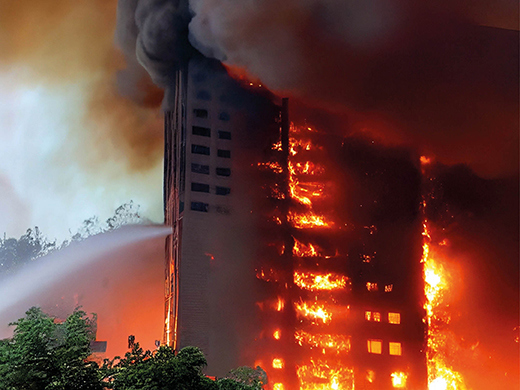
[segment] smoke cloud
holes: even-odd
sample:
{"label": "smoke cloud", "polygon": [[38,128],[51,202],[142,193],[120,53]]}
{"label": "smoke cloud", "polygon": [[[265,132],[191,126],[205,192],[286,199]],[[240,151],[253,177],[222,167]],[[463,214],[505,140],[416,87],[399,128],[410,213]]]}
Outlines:
{"label": "smoke cloud", "polygon": [[[390,144],[404,144],[436,156],[448,164],[467,163],[480,174],[487,176],[510,174],[518,169],[518,34],[501,28],[517,28],[517,4],[507,1],[495,2],[492,13],[484,2],[443,2],[430,5],[402,0],[388,2],[373,0],[360,4],[349,2],[305,0],[278,2],[272,0],[238,3],[225,0],[191,0],[188,14],[185,7],[173,1],[142,2],[148,5],[140,8],[139,3],[120,1],[119,7],[131,18],[130,7],[135,6],[135,19],[138,27],[136,56],[161,87],[171,78],[172,62],[182,60],[182,55],[191,52],[181,38],[185,32],[185,23],[189,20],[189,42],[205,56],[217,58],[227,65],[241,68],[275,92],[295,97],[309,105],[327,110],[335,115],[348,115],[351,123],[343,125],[342,132],[361,131],[376,136]],[[129,23],[120,23],[121,29]]]}
{"label": "smoke cloud", "polygon": [[162,91],[152,83],[149,75],[143,69],[136,81],[137,89],[123,94],[115,81],[119,71],[124,72],[125,61],[113,45],[117,1],[24,0],[15,2],[0,0],[0,134],[3,141],[0,145],[2,186],[0,190],[0,203],[6,208],[16,199],[17,209],[24,209],[22,217],[2,220],[1,232],[17,236],[30,226],[37,225],[51,237],[68,238],[68,229],[76,227],[85,219],[97,214],[101,219],[108,217],[115,208],[131,199],[142,206],[141,210],[153,220],[162,221],[162,202],[160,196],[162,166],[163,118],[156,108],[162,100]]}

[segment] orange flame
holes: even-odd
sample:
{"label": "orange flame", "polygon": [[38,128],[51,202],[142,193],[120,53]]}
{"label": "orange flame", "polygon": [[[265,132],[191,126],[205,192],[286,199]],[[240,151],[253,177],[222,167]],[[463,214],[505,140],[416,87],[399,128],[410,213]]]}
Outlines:
{"label": "orange flame", "polygon": [[293,227],[300,229],[308,228],[325,227],[329,227],[333,225],[332,221],[327,221],[324,216],[318,215],[311,212],[304,214],[298,214],[294,212],[289,212],[289,220]]}
{"label": "orange flame", "polygon": [[256,165],[261,168],[268,169],[276,173],[282,173],[283,171],[283,169],[281,165],[277,162],[261,162]]}
{"label": "orange flame", "polygon": [[391,374],[392,382],[392,384],[394,388],[406,388],[406,383],[407,377],[406,373],[402,372],[395,372]]}
{"label": "orange flame", "polygon": [[448,290],[449,286],[446,275],[446,271],[443,266],[433,255],[431,245],[431,234],[426,221],[423,225],[423,234],[425,241],[423,245],[423,255],[421,260],[424,264],[423,276],[424,278],[424,292],[426,297],[426,301],[424,305],[426,312],[426,322],[428,326],[427,355],[428,385],[428,390],[467,390],[464,379],[461,374],[452,369],[446,361],[445,355],[442,350],[448,348],[443,335],[437,326],[434,325],[434,320],[443,323],[447,323],[451,320],[446,314],[442,313],[440,307],[443,302],[444,295],[444,291]]}
{"label": "orange flame", "polygon": [[311,273],[295,272],[294,275],[294,282],[298,287],[312,291],[323,290],[333,290],[344,289],[349,281],[347,277],[335,274],[330,273],[324,274],[315,274]]}
{"label": "orange flame", "polygon": [[306,245],[299,241],[295,239],[294,241],[293,254],[294,255],[298,257],[317,257],[318,253],[316,249],[312,244]]}
{"label": "orange flame", "polygon": [[297,375],[300,382],[300,390],[350,390],[354,388],[354,374],[353,369],[345,367],[332,367],[329,363],[322,361],[315,361],[311,359],[310,364],[302,365],[297,368]]}
{"label": "orange flame", "polygon": [[311,304],[307,304],[305,301],[300,303],[295,303],[295,307],[296,311],[299,316],[308,317],[315,320],[321,320],[324,324],[330,322],[332,318],[332,313],[326,310],[323,305],[320,305],[316,303]]}
{"label": "orange flame", "polygon": [[351,341],[350,336],[339,335],[323,334],[313,334],[306,332],[302,330],[298,330],[294,335],[295,339],[300,346],[307,345],[325,350],[329,350],[338,354],[350,351],[351,345]]}

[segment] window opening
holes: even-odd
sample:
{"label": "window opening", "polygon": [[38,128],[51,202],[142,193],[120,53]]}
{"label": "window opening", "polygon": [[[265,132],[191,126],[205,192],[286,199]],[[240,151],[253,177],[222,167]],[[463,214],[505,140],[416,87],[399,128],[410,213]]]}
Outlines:
{"label": "window opening", "polygon": [[231,132],[227,131],[218,131],[218,138],[220,139],[231,140]]}
{"label": "window opening", "polygon": [[193,144],[192,143],[191,148],[192,153],[197,154],[206,155],[210,155],[210,148],[205,146]]}
{"label": "window opening", "polygon": [[210,137],[211,135],[211,131],[209,128],[197,126],[192,126],[192,134],[195,135],[207,137]]}
{"label": "window opening", "polygon": [[191,185],[191,190],[195,192],[202,192],[209,193],[209,189],[210,189],[208,184],[192,182]]}
{"label": "window opening", "polygon": [[374,354],[381,354],[382,352],[382,340],[377,340],[369,339],[368,341],[367,339],[367,344],[368,352]]}
{"label": "window opening", "polygon": [[199,202],[191,202],[191,210],[203,212],[208,212],[209,206],[207,203]]}
{"label": "window opening", "polygon": [[217,152],[217,156],[223,158],[230,158],[231,156],[231,152],[230,150],[226,150],[218,149]]}

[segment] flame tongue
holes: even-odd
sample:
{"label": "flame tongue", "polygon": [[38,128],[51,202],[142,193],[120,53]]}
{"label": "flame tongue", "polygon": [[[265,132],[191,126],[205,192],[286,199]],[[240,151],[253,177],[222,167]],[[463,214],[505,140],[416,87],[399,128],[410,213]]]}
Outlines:
{"label": "flame tongue", "polygon": [[[353,370],[346,365],[344,361],[351,348],[351,336],[335,333],[338,322],[344,322],[347,318],[350,310],[349,306],[338,304],[335,297],[350,291],[351,280],[347,276],[327,269],[331,256],[323,256],[321,248],[311,242],[314,233],[333,232],[336,228],[333,207],[328,206],[331,184],[325,183],[326,167],[323,163],[323,148],[314,144],[312,139],[319,134],[310,127],[296,127],[291,125],[289,134],[288,159],[286,167],[275,161],[262,162],[257,165],[260,169],[271,172],[281,178],[286,173],[286,189],[280,184],[272,186],[270,190],[270,197],[286,201],[287,213],[285,217],[278,213],[271,217],[279,225],[285,224],[291,232],[293,244],[290,251],[284,251],[285,255],[290,254],[292,263],[291,280],[287,280],[289,275],[284,276],[286,295],[282,292],[274,311],[294,312],[297,326],[288,332],[280,330],[277,323],[271,329],[272,339],[281,342],[287,339],[285,335],[289,333],[300,349],[301,362],[283,358],[282,354],[269,357],[272,369],[268,372],[273,381],[273,390],[291,390],[284,370],[295,370],[299,390],[344,390],[353,389]],[[258,277],[264,280],[281,284],[276,271],[264,270]],[[273,154],[284,151],[281,140],[272,146]],[[296,295],[289,298],[289,283],[298,288],[294,290]],[[320,164],[312,160],[320,156]],[[269,302],[264,307],[274,307]],[[305,267],[320,270],[313,271]]]}
{"label": "flame tongue", "polygon": [[[445,301],[450,289],[448,281],[448,273],[442,261],[442,252],[448,241],[443,237],[439,240],[433,240],[432,227],[426,219],[423,224],[423,234],[424,239],[422,261],[424,265],[423,271],[424,283],[424,292],[426,299],[424,306],[426,313],[426,322],[428,326],[427,354],[428,390],[466,390],[465,381],[461,374],[451,368],[447,360],[451,345],[446,339],[443,329],[451,320],[445,309],[447,305]],[[426,167],[432,160],[423,156],[421,160],[423,175],[426,171]],[[424,212],[428,204],[426,198],[422,202]]]}

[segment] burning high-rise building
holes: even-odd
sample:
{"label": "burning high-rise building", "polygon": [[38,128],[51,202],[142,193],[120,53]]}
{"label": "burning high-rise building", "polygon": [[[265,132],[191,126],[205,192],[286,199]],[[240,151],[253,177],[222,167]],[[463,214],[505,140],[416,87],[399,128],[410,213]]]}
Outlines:
{"label": "burning high-rise building", "polygon": [[[271,387],[277,390],[426,388],[426,336],[420,239],[421,225],[418,214],[420,180],[418,170],[409,166],[404,167],[408,178],[417,184],[408,201],[402,200],[390,187],[402,185],[395,177],[388,178],[381,199],[370,199],[370,191],[354,185],[346,163],[338,157],[348,149],[348,141],[307,126],[294,126],[289,123],[287,101],[267,114],[261,138],[244,140],[245,129],[251,126],[251,112],[244,109],[245,95],[256,95],[255,91],[244,92],[227,74],[221,64],[195,57],[177,71],[173,109],[166,114],[165,138],[165,216],[175,233],[167,240],[165,323],[164,341],[178,348],[188,345],[200,346],[208,356],[208,372],[219,375],[240,364],[258,364],[268,372]],[[405,203],[409,214],[391,219],[377,213],[391,202]],[[374,176],[382,176],[385,172],[366,172],[363,184],[370,188]]]}

